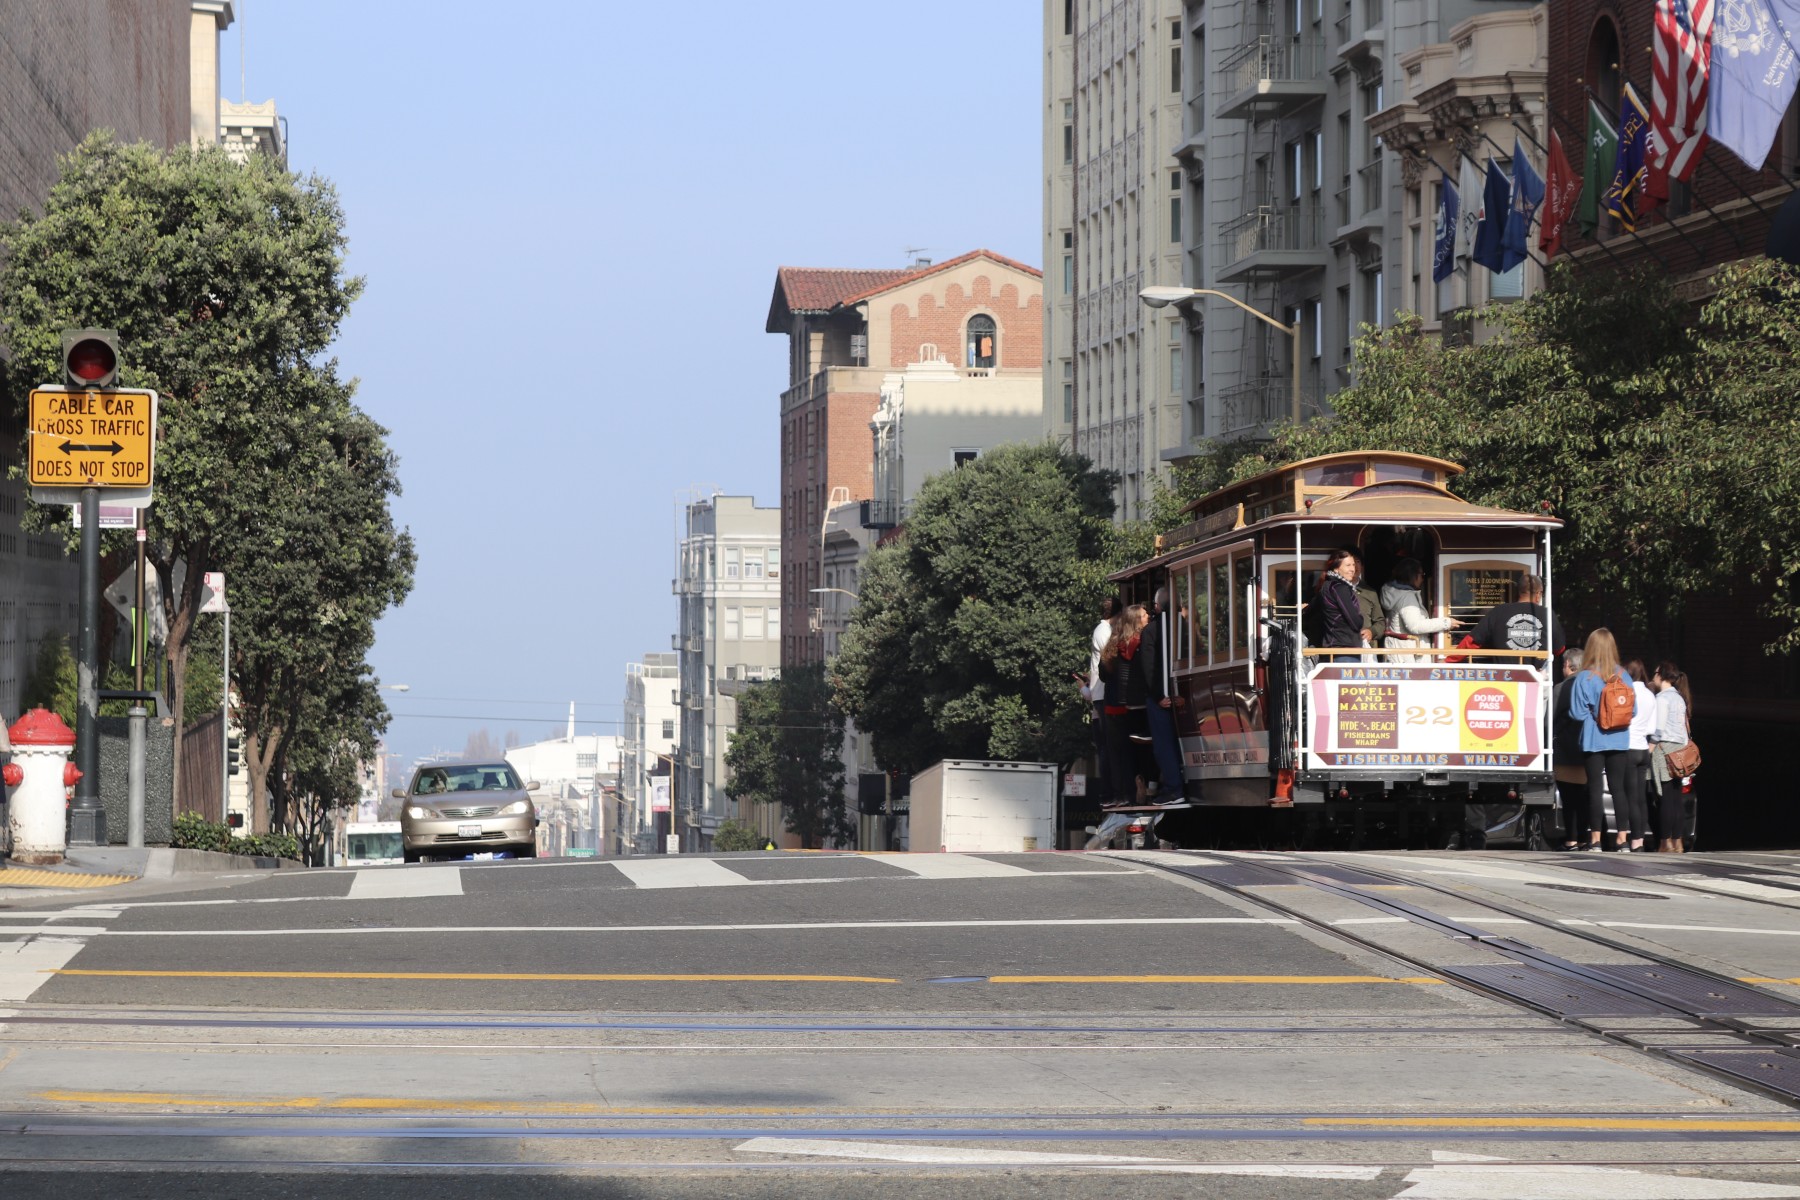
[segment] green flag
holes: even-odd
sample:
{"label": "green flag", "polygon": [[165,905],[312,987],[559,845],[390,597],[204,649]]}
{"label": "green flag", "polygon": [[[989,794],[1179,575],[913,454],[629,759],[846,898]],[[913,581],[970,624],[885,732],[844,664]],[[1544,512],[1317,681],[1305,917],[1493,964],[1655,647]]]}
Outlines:
{"label": "green flag", "polygon": [[1601,200],[1615,173],[1618,141],[1616,131],[1591,98],[1588,107],[1588,125],[1582,175],[1582,189],[1577,207],[1578,230],[1585,236],[1591,237],[1598,226],[1601,209]]}

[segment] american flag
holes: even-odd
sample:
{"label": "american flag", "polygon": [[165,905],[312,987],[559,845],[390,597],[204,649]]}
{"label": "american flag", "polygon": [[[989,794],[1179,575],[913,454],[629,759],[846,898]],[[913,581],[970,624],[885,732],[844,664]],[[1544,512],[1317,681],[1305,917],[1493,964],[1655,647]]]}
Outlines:
{"label": "american flag", "polygon": [[1651,173],[1652,191],[1666,194],[1666,179],[1687,180],[1696,166],[1705,140],[1708,74],[1715,0],[1656,0],[1651,115],[1657,158]]}

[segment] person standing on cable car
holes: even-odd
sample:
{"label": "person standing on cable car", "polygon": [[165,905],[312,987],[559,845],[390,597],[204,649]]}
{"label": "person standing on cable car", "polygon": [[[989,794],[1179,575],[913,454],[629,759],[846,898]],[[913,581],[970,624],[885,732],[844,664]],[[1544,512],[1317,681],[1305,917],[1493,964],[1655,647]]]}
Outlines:
{"label": "person standing on cable car", "polygon": [[1175,722],[1174,700],[1169,691],[1167,649],[1163,633],[1169,593],[1166,584],[1156,590],[1150,619],[1142,634],[1140,656],[1146,690],[1146,717],[1159,779],[1156,791],[1157,802],[1163,806],[1184,803],[1186,799],[1178,735]]}
{"label": "person standing on cable car", "polygon": [[1142,631],[1149,617],[1142,605],[1130,605],[1114,621],[1112,636],[1101,653],[1099,666],[1103,686],[1108,782],[1105,808],[1131,807],[1138,803],[1138,773],[1132,734],[1142,732],[1146,694],[1138,661]]}
{"label": "person standing on cable car", "polygon": [[1320,607],[1322,634],[1319,644],[1325,648],[1361,648],[1369,644],[1374,632],[1365,622],[1356,586],[1360,568],[1354,553],[1343,549],[1333,550],[1327,561],[1314,600]]}

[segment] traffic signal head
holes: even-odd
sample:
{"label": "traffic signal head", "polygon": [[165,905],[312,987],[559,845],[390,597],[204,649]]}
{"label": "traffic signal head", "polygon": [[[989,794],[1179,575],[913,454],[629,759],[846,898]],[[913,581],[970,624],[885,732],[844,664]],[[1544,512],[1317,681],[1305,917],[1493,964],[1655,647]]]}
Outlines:
{"label": "traffic signal head", "polygon": [[226,745],[227,763],[227,772],[230,776],[239,774],[241,761],[240,738],[233,736],[228,736]]}
{"label": "traffic signal head", "polygon": [[100,329],[78,329],[62,331],[62,362],[66,386],[76,388],[111,388],[116,382],[119,362],[117,333],[113,331]]}

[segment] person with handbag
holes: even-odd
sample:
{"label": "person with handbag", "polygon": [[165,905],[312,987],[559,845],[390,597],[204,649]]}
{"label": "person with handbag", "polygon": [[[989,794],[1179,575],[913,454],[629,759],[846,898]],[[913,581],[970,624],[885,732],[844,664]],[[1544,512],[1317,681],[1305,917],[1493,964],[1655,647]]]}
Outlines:
{"label": "person with handbag", "polygon": [[1691,692],[1687,677],[1673,662],[1664,659],[1652,674],[1650,685],[1656,695],[1656,723],[1650,738],[1652,779],[1659,794],[1658,813],[1659,852],[1684,853],[1685,822],[1680,781],[1697,769],[1700,759],[1698,748],[1691,738]]}
{"label": "person with handbag", "polygon": [[1649,828],[1648,797],[1650,762],[1649,738],[1655,727],[1656,715],[1655,695],[1648,685],[1645,666],[1641,659],[1634,658],[1624,663],[1624,671],[1631,680],[1637,708],[1629,726],[1626,777],[1626,815],[1620,816],[1621,839],[1625,838],[1628,819],[1629,850],[1634,853],[1642,852]]}
{"label": "person with handbag", "polygon": [[[1576,677],[1570,689],[1570,714],[1581,722],[1581,743],[1587,775],[1589,840],[1582,850],[1599,852],[1606,824],[1605,797],[1609,789],[1615,800],[1614,829],[1624,834],[1628,825],[1626,776],[1630,722],[1636,711],[1636,697],[1621,666],[1616,641],[1609,629],[1600,626],[1589,635],[1583,653],[1584,668]],[[1622,835],[1618,849],[1627,850]]]}

